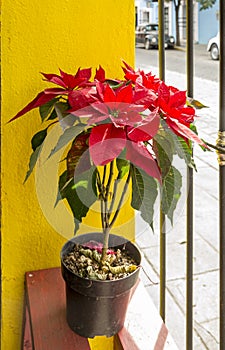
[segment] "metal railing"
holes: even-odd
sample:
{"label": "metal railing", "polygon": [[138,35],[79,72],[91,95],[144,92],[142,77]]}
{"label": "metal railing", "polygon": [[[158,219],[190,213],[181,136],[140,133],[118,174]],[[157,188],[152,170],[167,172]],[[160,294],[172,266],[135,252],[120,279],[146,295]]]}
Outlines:
{"label": "metal railing", "polygon": [[[219,167],[219,192],[220,208],[219,212],[220,218],[219,220],[220,224],[220,349],[223,350],[225,349],[225,156],[221,154],[218,155]],[[220,85],[219,114],[219,128],[217,144],[225,148],[225,40],[223,40],[225,35],[225,2],[220,0],[220,71],[219,75],[220,79]]]}
{"label": "metal railing", "polygon": [[[187,196],[187,214],[186,237],[187,241],[186,258],[186,350],[193,350],[193,218],[194,214],[193,195],[193,169],[187,168],[187,187],[188,191]],[[220,339],[219,337],[220,350],[225,350],[225,157],[224,153],[218,153],[219,171],[219,211],[220,259],[220,291],[219,295],[220,301]],[[219,76],[219,89],[220,93],[219,102],[219,127],[217,145],[221,147],[225,147],[225,40],[222,39],[225,38],[225,1],[220,1],[220,60],[219,67],[220,71]],[[193,47],[194,43],[193,30],[193,0],[186,0],[186,50],[187,54],[186,58],[187,66],[187,93],[189,97],[193,97],[194,93],[194,69],[194,58]],[[166,318],[166,234],[165,219],[162,213],[160,215],[160,315],[164,321]],[[164,37],[165,31],[164,0],[158,0],[159,36],[159,74],[161,79],[165,81],[165,60]]]}

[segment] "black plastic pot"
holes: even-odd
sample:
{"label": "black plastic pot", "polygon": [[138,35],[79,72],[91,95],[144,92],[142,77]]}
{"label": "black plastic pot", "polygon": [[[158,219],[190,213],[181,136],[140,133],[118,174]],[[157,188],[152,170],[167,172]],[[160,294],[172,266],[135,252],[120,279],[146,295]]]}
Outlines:
{"label": "black plastic pot", "polygon": [[[61,253],[61,265],[62,275],[66,283],[66,315],[68,324],[75,333],[87,338],[91,338],[104,335],[110,337],[118,333],[124,324],[126,312],[130,297],[131,290],[138,278],[140,268],[124,278],[112,281],[108,281],[90,280],[79,276],[70,271],[65,265],[62,258],[70,252],[76,243],[81,244],[93,240],[98,242],[102,242],[103,237],[102,233],[90,233],[75,237],[66,243],[63,247]],[[141,254],[136,246],[122,237],[115,235],[110,235],[109,244],[110,247],[116,247],[125,248],[140,266],[141,258]]]}

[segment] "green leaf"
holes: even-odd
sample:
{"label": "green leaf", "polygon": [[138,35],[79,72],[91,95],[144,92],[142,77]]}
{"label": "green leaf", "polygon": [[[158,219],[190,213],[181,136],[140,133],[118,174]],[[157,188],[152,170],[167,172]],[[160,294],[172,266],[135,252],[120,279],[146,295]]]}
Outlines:
{"label": "green leaf", "polygon": [[105,82],[110,85],[110,86],[112,89],[116,89],[124,85],[124,82],[120,83],[119,84],[117,80],[110,79],[106,79],[106,80]]}
{"label": "green leaf", "polygon": [[80,180],[80,181],[75,184],[74,184],[73,188],[75,189],[81,187],[85,188],[86,190],[88,186],[88,184],[86,180]]}
{"label": "green leaf", "polygon": [[[163,137],[167,140],[168,140],[169,144],[167,147],[171,148],[169,149],[166,148],[166,153],[168,154],[172,153],[174,155],[178,155],[180,159],[184,159],[186,165],[195,169],[197,169],[196,168],[192,154],[192,148],[185,142],[183,138],[176,135],[169,129],[166,123],[162,119],[161,124],[162,128],[159,131],[159,135]],[[195,133],[197,132],[196,127],[194,131]],[[166,147],[166,143],[165,142],[164,147],[165,148]],[[168,158],[172,161],[172,157]],[[166,173],[164,170],[163,175]],[[163,153],[162,156],[163,161],[164,161],[163,157]],[[162,163],[162,167],[163,169],[163,165]],[[195,127],[194,124],[193,127]],[[156,139],[157,141],[157,136]],[[168,171],[168,166],[167,169]]]}
{"label": "green leaf", "polygon": [[190,125],[190,129],[194,132],[195,132],[196,135],[198,135],[198,133],[197,128],[195,124],[191,123]]}
{"label": "green leaf", "polygon": [[182,137],[177,137],[175,141],[175,146],[176,154],[180,157],[178,158],[184,159],[185,162],[187,166],[188,166],[195,169],[196,171],[196,167],[192,154],[192,150],[187,144]]}
{"label": "green leaf", "polygon": [[42,121],[44,121],[49,115],[52,111],[54,107],[54,105],[58,100],[58,98],[53,98],[53,99],[43,105],[39,107],[39,111]]}
{"label": "green leaf", "polygon": [[92,167],[92,171],[88,170],[89,171],[84,172],[77,177],[74,183],[74,179],[67,180],[67,170],[62,174],[59,179],[59,189],[57,198],[55,206],[60,199],[66,199],[69,205],[74,217],[75,225],[75,233],[78,229],[79,225],[82,220],[87,214],[89,210],[91,205],[97,200],[96,177],[96,168]]}
{"label": "green leaf", "polygon": [[203,104],[199,101],[192,98],[189,98],[188,96],[187,101],[187,105],[190,106],[194,107],[196,109],[209,108],[209,107]]}
{"label": "green leaf", "polygon": [[176,207],[181,194],[182,181],[182,177],[180,173],[175,167],[171,166],[170,170],[167,174],[163,181],[162,196],[161,198],[162,208],[163,213],[169,218],[172,224],[173,224],[173,217],[174,211]]}
{"label": "green leaf", "polygon": [[216,0],[196,0],[200,3],[201,7],[200,5],[200,11],[208,9],[212,7],[213,7],[213,6],[216,2]]}
{"label": "green leaf", "polygon": [[86,125],[82,124],[78,125],[75,125],[68,128],[61,134],[56,145],[51,151],[49,157],[50,157],[58,151],[65,146],[70,142],[85,129]]}
{"label": "green leaf", "polygon": [[49,128],[46,128],[36,133],[32,138],[31,143],[33,151],[35,151],[37,147],[38,147],[42,144],[45,139],[47,135],[47,129]]}
{"label": "green leaf", "polygon": [[172,160],[173,160],[174,148],[174,144],[173,139],[169,137],[171,135],[165,132],[161,133],[158,133],[154,138],[153,148],[157,157],[162,174],[163,177],[165,177],[171,166]]}
{"label": "green leaf", "polygon": [[156,180],[152,177],[148,176],[143,170],[138,170],[136,167],[132,166],[132,196],[131,205],[133,209],[140,211],[141,215],[145,222],[149,224],[152,229],[153,227],[154,206],[158,193],[157,188],[157,184]]}
{"label": "green leaf", "polygon": [[[59,120],[60,121],[69,116],[68,112],[67,112],[69,108],[69,106],[67,102],[58,102],[54,104],[54,108],[56,113]],[[73,117],[74,121],[76,119],[74,115]]]}
{"label": "green leaf", "polygon": [[35,166],[37,161],[40,154],[40,153],[42,146],[38,146],[32,154],[31,153],[29,164],[29,170],[27,172],[24,182],[25,183],[31,174]]}
{"label": "green leaf", "polygon": [[128,172],[130,167],[130,163],[126,160],[125,159],[117,158],[116,161],[116,165],[118,170],[118,174],[117,179],[122,179]]}
{"label": "green leaf", "polygon": [[55,110],[54,108],[48,118],[48,120],[53,120],[57,118],[57,115]]}

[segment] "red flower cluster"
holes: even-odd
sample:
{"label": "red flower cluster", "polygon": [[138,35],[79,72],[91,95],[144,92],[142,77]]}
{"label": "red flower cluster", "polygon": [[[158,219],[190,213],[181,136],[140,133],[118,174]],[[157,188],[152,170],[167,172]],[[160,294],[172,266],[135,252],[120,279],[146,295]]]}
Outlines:
{"label": "red flower cluster", "polygon": [[149,175],[161,181],[161,171],[158,165],[157,158],[153,150],[151,141],[158,131],[163,120],[171,131],[176,135],[182,137],[188,145],[190,140],[194,141],[206,148],[204,143],[190,128],[195,116],[195,108],[186,104],[186,92],[167,85],[150,73],[145,73],[140,70],[136,71],[124,62],[124,80],[108,80],[104,70],[101,66],[96,72],[93,83],[91,80],[91,69],[79,69],[75,75],[68,74],[60,70],[60,75],[42,73],[45,80],[60,86],[55,88],[48,88],[41,92],[11,120],[16,119],[34,108],[42,106],[55,98],[67,98],[68,106],[68,113],[74,115],[78,118],[86,121],[91,130],[89,140],[89,147],[91,159],[95,165],[106,165],[121,154],[125,149],[125,156],[128,161],[141,168]]}

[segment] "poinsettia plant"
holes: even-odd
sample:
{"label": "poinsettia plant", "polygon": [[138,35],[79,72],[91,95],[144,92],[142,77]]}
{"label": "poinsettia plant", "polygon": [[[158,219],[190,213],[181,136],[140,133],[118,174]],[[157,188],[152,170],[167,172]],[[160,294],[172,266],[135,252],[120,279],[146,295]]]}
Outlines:
{"label": "poinsettia plant", "polygon": [[[168,86],[162,81],[151,73],[145,73],[141,70],[136,71],[123,61],[124,79],[111,79],[107,77],[104,69],[100,66],[92,80],[92,69],[78,69],[75,75],[65,73],[61,69],[59,75],[42,73],[44,80],[58,86],[47,88],[42,91],[11,120],[15,120],[35,108],[39,108],[42,123],[46,124],[45,128],[35,134],[31,141],[33,152],[31,156],[26,179],[30,176],[41,153],[42,147],[51,127],[58,121],[62,127],[62,133],[50,156],[69,143],[69,149],[65,158],[66,165],[65,170],[59,177],[59,199],[67,200],[75,220],[75,232],[79,228],[79,224],[86,215],[94,202],[99,201],[104,241],[102,252],[102,260],[106,257],[108,246],[109,233],[118,216],[126,194],[129,188],[131,189],[130,204],[134,209],[140,211],[143,219],[152,227],[154,205],[159,194],[163,213],[172,221],[174,212],[181,193],[182,177],[179,171],[172,163],[175,156],[182,158],[188,166],[194,166],[192,155],[192,142],[197,142],[204,150],[208,146],[198,137],[196,129],[193,123],[196,115],[196,111],[192,102],[187,99],[186,91],[179,91],[176,87]],[[121,180],[123,185],[122,190],[119,186]],[[195,101],[195,105],[203,106]]]}

